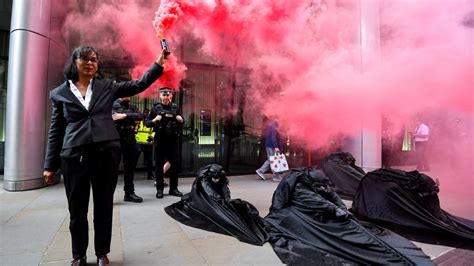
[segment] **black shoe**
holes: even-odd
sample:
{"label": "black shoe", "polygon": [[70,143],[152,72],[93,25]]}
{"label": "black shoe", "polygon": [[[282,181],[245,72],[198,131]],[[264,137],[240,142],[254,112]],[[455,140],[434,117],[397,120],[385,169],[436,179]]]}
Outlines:
{"label": "black shoe", "polygon": [[124,201],[126,201],[138,203],[143,202],[143,198],[142,198],[138,196],[134,193],[130,194],[125,194],[124,199]]}
{"label": "black shoe", "polygon": [[147,180],[155,180],[155,179],[153,175],[149,175],[148,177],[147,175]]}
{"label": "black shoe", "polygon": [[156,198],[161,199],[159,198],[163,198],[163,190],[159,189],[158,189],[156,194]]}
{"label": "black shoe", "polygon": [[110,265],[109,259],[108,259],[107,255],[103,255],[97,258],[97,266],[105,266]]}
{"label": "black shoe", "polygon": [[169,191],[169,195],[174,196],[181,197],[183,196],[183,192],[182,194],[178,189],[174,189]]}
{"label": "black shoe", "polygon": [[85,256],[79,259],[75,259],[72,261],[71,262],[71,266],[86,266],[87,264],[87,257]]}

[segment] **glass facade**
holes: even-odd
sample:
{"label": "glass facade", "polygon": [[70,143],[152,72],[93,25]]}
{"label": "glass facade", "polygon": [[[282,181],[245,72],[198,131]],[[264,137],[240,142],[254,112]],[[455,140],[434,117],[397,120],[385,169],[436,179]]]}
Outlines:
{"label": "glass facade", "polygon": [[[209,163],[218,163],[224,166],[231,173],[235,174],[252,172],[257,168],[260,151],[260,131],[262,120],[262,114],[254,114],[250,116],[245,112],[246,92],[250,87],[245,84],[239,84],[237,78],[242,77],[244,81],[247,74],[243,70],[234,75],[231,69],[215,65],[195,63],[185,63],[188,69],[186,73],[187,78],[181,81],[181,86],[174,96],[173,102],[179,105],[185,120],[181,145],[181,172],[185,175],[191,175],[200,167]],[[154,103],[159,100],[159,94],[157,88],[153,88],[155,97],[146,99],[136,97],[132,98],[132,103],[136,105],[140,111],[146,108],[150,109]],[[226,110],[235,110],[229,114]],[[139,168],[142,161],[139,159]]]}

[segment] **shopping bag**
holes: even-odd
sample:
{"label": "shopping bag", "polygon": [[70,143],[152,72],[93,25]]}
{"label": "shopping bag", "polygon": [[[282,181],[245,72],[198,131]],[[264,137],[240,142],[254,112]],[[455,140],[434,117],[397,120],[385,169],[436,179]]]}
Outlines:
{"label": "shopping bag", "polygon": [[272,173],[277,173],[284,172],[289,170],[289,167],[285,155],[280,153],[275,153],[274,155],[270,156],[270,165]]}

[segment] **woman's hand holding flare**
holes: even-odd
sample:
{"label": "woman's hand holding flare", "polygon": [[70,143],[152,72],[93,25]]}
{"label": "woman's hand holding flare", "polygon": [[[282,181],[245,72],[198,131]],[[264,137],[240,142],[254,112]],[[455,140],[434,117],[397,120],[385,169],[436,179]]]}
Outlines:
{"label": "woman's hand holding flare", "polygon": [[161,52],[161,53],[158,59],[155,61],[156,63],[157,64],[161,66],[162,66],[166,63],[167,59],[165,56],[166,56],[167,51],[165,51],[164,48]]}

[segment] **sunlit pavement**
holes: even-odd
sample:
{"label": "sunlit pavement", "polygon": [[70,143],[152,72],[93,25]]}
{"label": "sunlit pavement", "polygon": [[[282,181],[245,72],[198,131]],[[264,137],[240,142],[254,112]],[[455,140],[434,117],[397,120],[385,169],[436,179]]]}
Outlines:
{"label": "sunlit pavement", "polygon": [[[175,221],[164,212],[164,208],[180,198],[165,195],[163,199],[156,199],[153,182],[144,178],[143,174],[139,173],[135,180],[136,193],[145,199],[143,203],[123,202],[123,184],[120,180],[115,195],[112,247],[109,256],[113,265],[273,265],[282,264],[268,243],[261,247],[243,243],[231,237],[189,227]],[[71,256],[70,237],[68,229],[68,213],[63,183],[51,187],[21,192],[10,192],[0,189],[0,230],[1,234],[0,265],[69,265]],[[271,204],[272,194],[278,183],[268,178],[265,182],[255,175],[229,176],[232,198],[242,198],[252,203],[259,210],[262,217],[266,215]],[[444,246],[415,243],[423,249],[425,253],[434,258],[454,250]],[[93,233],[92,218],[89,214],[90,242],[87,256],[89,264],[95,264],[95,257],[93,247]],[[185,193],[190,191],[193,178],[180,178],[179,189]],[[446,200],[449,204],[444,204],[442,199],[442,207],[450,212],[451,204],[458,205],[458,200]],[[470,208],[468,204],[467,207],[458,208],[461,213]],[[351,202],[345,202],[350,206]]]}

